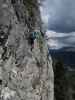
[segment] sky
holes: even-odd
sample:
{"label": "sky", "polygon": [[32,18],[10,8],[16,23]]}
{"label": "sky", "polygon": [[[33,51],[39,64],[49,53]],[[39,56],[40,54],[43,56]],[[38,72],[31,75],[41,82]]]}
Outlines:
{"label": "sky", "polygon": [[46,31],[48,37],[50,37],[50,40],[49,38],[48,43],[52,49],[59,49],[65,47],[71,47],[69,48],[75,47],[75,0],[45,0],[45,2],[43,2],[43,7],[40,8],[41,10],[42,19],[47,29],[47,33]]}

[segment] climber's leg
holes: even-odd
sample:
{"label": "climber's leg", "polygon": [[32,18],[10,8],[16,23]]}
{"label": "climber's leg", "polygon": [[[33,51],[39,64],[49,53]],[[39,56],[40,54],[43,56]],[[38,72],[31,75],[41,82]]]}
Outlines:
{"label": "climber's leg", "polygon": [[34,46],[34,44],[32,44],[31,47],[31,52],[33,50]]}

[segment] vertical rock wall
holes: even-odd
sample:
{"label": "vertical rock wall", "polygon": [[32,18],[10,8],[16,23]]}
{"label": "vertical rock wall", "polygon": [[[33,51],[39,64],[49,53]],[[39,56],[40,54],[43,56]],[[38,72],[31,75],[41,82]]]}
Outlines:
{"label": "vertical rock wall", "polygon": [[[53,76],[52,61],[50,55],[48,58],[48,52],[46,43],[44,38],[41,34],[40,37],[37,39],[35,39],[34,44],[34,48],[31,52],[31,46],[28,41],[28,37],[30,34],[34,29],[41,30],[41,22],[40,13],[37,0],[0,0],[0,100],[41,100],[53,100]],[[40,41],[39,41],[41,38],[41,44]]]}

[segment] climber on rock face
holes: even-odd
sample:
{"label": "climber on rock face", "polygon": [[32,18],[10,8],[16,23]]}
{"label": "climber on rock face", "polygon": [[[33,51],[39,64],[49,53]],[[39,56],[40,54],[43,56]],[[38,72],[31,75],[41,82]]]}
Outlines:
{"label": "climber on rock face", "polygon": [[31,46],[31,52],[34,47],[34,40],[36,39],[36,35],[37,33],[35,31],[33,32],[29,35],[29,43]]}
{"label": "climber on rock face", "polygon": [[31,52],[34,47],[34,43],[35,39],[42,35],[42,33],[38,30],[34,30],[34,32],[32,32],[29,36],[29,43],[31,46]]}
{"label": "climber on rock face", "polygon": [[32,34],[30,34],[29,37],[29,43],[31,46],[31,52],[34,47],[34,39]]}

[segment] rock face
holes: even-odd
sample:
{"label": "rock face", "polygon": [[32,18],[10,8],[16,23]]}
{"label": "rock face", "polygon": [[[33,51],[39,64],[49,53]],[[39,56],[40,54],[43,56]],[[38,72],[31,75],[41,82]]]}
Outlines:
{"label": "rock face", "polygon": [[34,42],[34,46],[33,50],[31,50],[31,46],[29,43],[29,38],[28,38],[33,30],[38,29],[36,30],[41,30],[41,22],[40,13],[37,0],[0,0],[0,100],[41,100],[53,100],[53,83],[54,79],[52,65],[52,61],[50,56],[48,56],[48,52],[46,43],[44,38],[40,33],[40,35]]}

